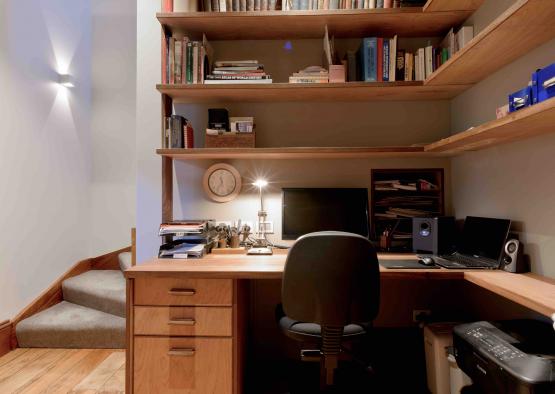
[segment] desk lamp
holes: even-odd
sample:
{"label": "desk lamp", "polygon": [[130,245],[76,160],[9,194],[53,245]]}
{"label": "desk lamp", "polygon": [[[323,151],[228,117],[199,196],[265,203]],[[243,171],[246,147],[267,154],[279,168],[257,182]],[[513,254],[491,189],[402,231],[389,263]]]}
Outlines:
{"label": "desk lamp", "polygon": [[272,250],[268,247],[268,241],[266,240],[264,228],[267,216],[267,212],[264,210],[263,193],[263,188],[267,186],[268,182],[263,179],[258,179],[252,184],[257,187],[258,187],[259,191],[260,203],[260,209],[258,212],[258,229],[253,247],[248,250],[248,254],[265,255],[272,254]]}

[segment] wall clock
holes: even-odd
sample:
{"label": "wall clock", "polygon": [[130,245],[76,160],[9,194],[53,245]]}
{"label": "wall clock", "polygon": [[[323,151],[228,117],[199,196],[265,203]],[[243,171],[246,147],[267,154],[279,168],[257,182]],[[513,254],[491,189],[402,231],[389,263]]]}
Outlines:
{"label": "wall clock", "polygon": [[206,193],[211,200],[218,202],[227,202],[232,200],[237,197],[241,189],[242,183],[241,177],[237,169],[230,165],[225,163],[217,163],[208,168],[203,177],[203,186]]}

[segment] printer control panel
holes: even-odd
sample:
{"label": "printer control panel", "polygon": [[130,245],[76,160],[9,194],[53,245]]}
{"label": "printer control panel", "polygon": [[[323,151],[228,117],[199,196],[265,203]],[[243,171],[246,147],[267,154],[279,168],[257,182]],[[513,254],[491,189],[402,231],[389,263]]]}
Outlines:
{"label": "printer control panel", "polygon": [[469,337],[473,337],[481,346],[485,351],[500,361],[508,361],[517,358],[523,358],[527,355],[514,347],[508,344],[497,336],[491,334],[488,329],[481,327],[474,327],[469,329],[466,333]]}

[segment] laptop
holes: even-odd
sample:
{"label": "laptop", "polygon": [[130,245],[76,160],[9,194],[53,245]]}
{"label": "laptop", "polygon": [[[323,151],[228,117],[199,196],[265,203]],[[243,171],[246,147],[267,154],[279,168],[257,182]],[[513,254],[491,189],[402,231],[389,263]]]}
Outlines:
{"label": "laptop", "polygon": [[472,268],[483,269],[498,269],[500,264],[505,243],[509,233],[511,221],[506,219],[499,219],[468,216],[465,220],[462,233],[461,238],[454,253],[448,255],[444,255],[434,258],[435,263],[445,268],[472,269]]}

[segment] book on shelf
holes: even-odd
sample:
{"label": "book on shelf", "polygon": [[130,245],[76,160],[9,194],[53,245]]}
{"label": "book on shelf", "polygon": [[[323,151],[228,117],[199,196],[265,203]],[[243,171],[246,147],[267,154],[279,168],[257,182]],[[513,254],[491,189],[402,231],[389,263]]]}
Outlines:
{"label": "book on shelf", "polygon": [[180,236],[196,234],[205,234],[210,231],[215,227],[215,221],[210,219],[201,219],[197,220],[177,220],[160,224],[159,232],[159,236],[172,235],[176,236]]}
{"label": "book on shelf", "polygon": [[309,67],[294,73],[289,77],[289,83],[329,83],[329,72],[325,68],[318,66],[309,66]]}
{"label": "book on shelf", "polygon": [[192,41],[186,36],[173,36],[165,35],[162,44],[162,83],[169,84],[183,84],[204,83],[205,75],[209,74],[213,51],[211,46],[204,35],[202,41]]}
{"label": "book on shelf", "polygon": [[194,147],[194,131],[190,122],[184,117],[177,115],[172,115],[164,119],[164,129],[162,135],[161,145],[163,149],[180,149],[182,148],[189,149]]}
{"label": "book on shelf", "polygon": [[212,72],[206,76],[204,83],[210,84],[225,83],[272,83],[271,76],[266,73],[264,69],[264,65],[259,63],[257,60],[222,60],[215,62]]}
{"label": "book on shelf", "polygon": [[396,8],[405,7],[420,7],[425,4],[425,0],[283,0],[279,2],[275,0],[162,0],[162,12],[194,12],[198,11],[211,12],[261,11],[280,10],[321,10],[354,9]]}

